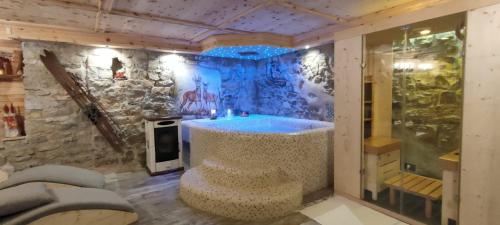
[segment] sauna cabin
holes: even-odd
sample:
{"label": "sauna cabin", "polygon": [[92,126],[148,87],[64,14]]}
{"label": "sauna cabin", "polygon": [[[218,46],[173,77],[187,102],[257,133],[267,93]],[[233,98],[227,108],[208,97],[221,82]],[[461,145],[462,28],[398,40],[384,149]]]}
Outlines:
{"label": "sauna cabin", "polygon": [[497,40],[500,33],[500,0],[350,0],[180,0],[158,1],[100,0],[0,0],[0,225],[127,225],[131,224],[292,225],[500,225],[499,170],[495,168],[499,156],[500,134],[496,128],[500,121],[500,45]]}

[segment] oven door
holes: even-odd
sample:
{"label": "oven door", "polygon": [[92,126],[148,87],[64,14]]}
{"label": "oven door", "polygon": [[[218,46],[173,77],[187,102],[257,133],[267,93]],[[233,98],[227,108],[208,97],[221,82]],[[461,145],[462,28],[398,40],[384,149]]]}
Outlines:
{"label": "oven door", "polygon": [[165,127],[158,127],[154,129],[155,143],[155,154],[156,162],[164,162],[179,159],[179,151],[178,126],[169,126]]}

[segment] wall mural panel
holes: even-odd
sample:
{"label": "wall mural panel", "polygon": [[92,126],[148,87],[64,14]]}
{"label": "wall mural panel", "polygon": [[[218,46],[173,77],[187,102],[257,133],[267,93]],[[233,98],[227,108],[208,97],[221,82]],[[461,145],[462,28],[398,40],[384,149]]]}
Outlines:
{"label": "wall mural panel", "polygon": [[[197,118],[207,116],[213,108],[217,111],[219,116],[223,116],[226,109],[230,109],[238,111],[247,111],[255,113],[254,100],[252,79],[256,64],[252,61],[212,57],[191,55],[169,54],[150,53],[150,62],[149,79],[155,80],[155,86],[170,86],[170,95],[169,114],[180,114],[187,118]],[[146,113],[151,114],[158,114],[158,110],[154,107],[149,109]],[[157,94],[153,93],[150,95],[154,96]],[[161,95],[162,91],[157,93]]]}
{"label": "wall mural panel", "polygon": [[264,114],[278,115],[310,119],[328,121],[333,121],[333,98],[334,94],[333,57],[333,45],[325,45],[320,47],[296,52],[259,61],[258,66],[258,76],[256,76],[258,112]]}

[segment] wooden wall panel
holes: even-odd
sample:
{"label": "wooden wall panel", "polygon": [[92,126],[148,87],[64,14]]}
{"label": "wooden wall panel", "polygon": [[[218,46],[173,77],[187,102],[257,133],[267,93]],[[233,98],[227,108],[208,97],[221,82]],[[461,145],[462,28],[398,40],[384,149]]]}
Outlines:
{"label": "wooden wall panel", "polygon": [[376,48],[371,48],[367,54],[367,64],[368,76],[371,76],[372,82],[372,123],[372,136],[377,137],[392,137],[392,94],[393,62],[393,54],[385,54],[392,51],[392,45],[383,45]]}
{"label": "wooden wall panel", "polygon": [[500,171],[498,167],[500,158],[500,134],[499,130],[500,124],[500,43],[497,35],[500,31],[500,4],[484,8],[469,11],[467,25],[467,40],[465,64],[464,101],[461,170],[461,182],[460,225],[477,225],[482,224],[487,225],[500,224],[500,196],[498,192],[500,188]]}
{"label": "wooden wall panel", "polygon": [[350,195],[357,198],[360,198],[361,180],[360,176],[361,162],[361,142],[362,138],[361,129],[362,124],[361,105],[362,70],[361,66],[362,56],[362,37],[358,36],[352,38],[339,41],[335,43],[335,49],[334,53],[335,63],[334,67],[335,77],[335,124],[334,147],[334,188],[336,192]]}
{"label": "wooden wall panel", "polygon": [[0,94],[1,96],[10,95],[24,95],[25,91],[24,90],[24,86],[22,81],[17,81],[13,82],[0,82]]}

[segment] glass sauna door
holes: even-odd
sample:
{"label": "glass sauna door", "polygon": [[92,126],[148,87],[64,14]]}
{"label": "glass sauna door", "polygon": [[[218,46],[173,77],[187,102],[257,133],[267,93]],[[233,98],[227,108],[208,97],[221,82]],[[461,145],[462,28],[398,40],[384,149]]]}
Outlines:
{"label": "glass sauna door", "polygon": [[457,14],[365,35],[364,99],[364,153],[363,198],[367,201],[427,224],[453,225],[457,223],[458,205],[458,180],[459,148],[461,141],[462,107],[464,24],[465,14]]}

